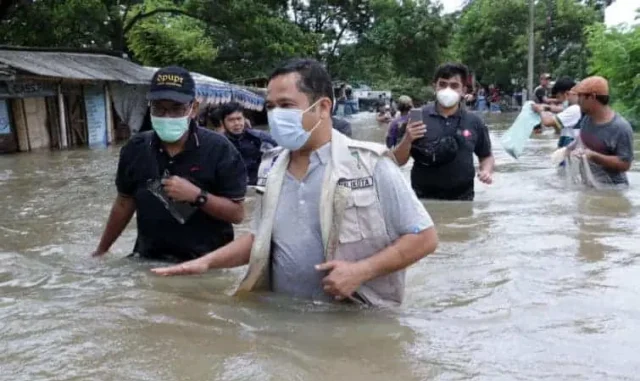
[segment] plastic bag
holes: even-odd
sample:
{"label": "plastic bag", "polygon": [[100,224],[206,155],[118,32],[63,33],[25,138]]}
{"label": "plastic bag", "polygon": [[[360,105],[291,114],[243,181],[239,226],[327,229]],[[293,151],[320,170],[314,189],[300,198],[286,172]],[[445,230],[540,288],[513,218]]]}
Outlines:
{"label": "plastic bag", "polygon": [[528,101],[523,105],[522,110],[512,125],[504,134],[501,139],[501,143],[507,153],[516,159],[520,157],[525,147],[525,145],[532,133],[535,126],[541,123],[540,116],[535,112],[533,110],[531,106],[534,102]]}
{"label": "plastic bag", "polygon": [[604,174],[599,172],[596,164],[590,162],[583,153],[585,148],[579,136],[569,147],[566,151],[565,165],[565,169],[564,173],[568,182],[572,185],[576,185],[588,188],[599,190],[615,189],[619,187],[611,181],[609,177]]}

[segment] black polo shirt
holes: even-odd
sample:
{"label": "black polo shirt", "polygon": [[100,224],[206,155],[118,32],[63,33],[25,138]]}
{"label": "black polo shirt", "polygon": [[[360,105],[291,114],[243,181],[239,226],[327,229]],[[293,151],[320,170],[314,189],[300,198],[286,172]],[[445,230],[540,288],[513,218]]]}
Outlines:
{"label": "black polo shirt", "polygon": [[117,190],[120,194],[135,198],[138,235],[134,251],[144,257],[163,260],[183,261],[199,257],[232,241],[234,236],[232,224],[213,217],[198,209],[184,224],[180,224],[170,213],[159,199],[150,192],[147,187],[149,180],[159,179],[165,173],[182,177],[214,195],[240,201],[245,197],[247,176],[244,164],[238,151],[224,136],[192,124],[184,150],[172,158],[167,154],[155,132],[149,131],[136,134],[121,150],[116,179]]}
{"label": "black polo shirt", "polygon": [[433,141],[454,132],[464,138],[465,144],[461,145],[453,161],[437,167],[424,166],[415,161],[411,173],[412,185],[418,193],[445,195],[449,193],[451,197],[436,197],[438,198],[457,199],[459,195],[473,191],[475,174],[475,167],[473,157],[474,152],[481,159],[492,155],[490,138],[488,129],[482,120],[476,115],[461,108],[453,115],[449,117],[445,117],[439,114],[435,104],[429,104],[423,108],[423,120],[426,126],[426,133],[423,138],[416,140],[413,144],[420,144],[422,140]]}

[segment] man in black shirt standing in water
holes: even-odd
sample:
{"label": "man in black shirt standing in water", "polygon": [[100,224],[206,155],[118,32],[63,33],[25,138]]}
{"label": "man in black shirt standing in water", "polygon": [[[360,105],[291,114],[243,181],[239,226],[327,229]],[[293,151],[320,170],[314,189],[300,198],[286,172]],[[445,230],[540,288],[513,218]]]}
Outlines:
{"label": "man in black shirt standing in water", "polygon": [[161,69],[154,74],[147,97],[150,105],[150,119],[153,130],[140,133],[132,137],[121,150],[115,182],[118,193],[99,244],[93,255],[100,256],[105,255],[136,213],[137,219],[137,238],[133,252],[141,257],[155,260],[180,262],[196,258],[225,245],[234,239],[232,223],[240,223],[244,216],[243,200],[245,196],[247,175],[241,156],[228,139],[222,135],[198,126],[193,118],[195,114],[195,83],[190,73],[183,68],[174,66]]}
{"label": "man in black shirt standing in water", "polygon": [[437,101],[422,108],[422,121],[409,121],[404,138],[394,151],[399,165],[405,165],[411,156],[415,159],[411,173],[411,180],[413,188],[419,198],[473,201],[475,171],[473,157],[474,152],[478,157],[480,164],[478,174],[478,180],[491,185],[494,166],[494,160],[491,150],[491,143],[487,127],[479,117],[462,109],[460,103],[466,90],[467,67],[461,64],[451,63],[439,66],[434,77],[434,87],[437,93]]}

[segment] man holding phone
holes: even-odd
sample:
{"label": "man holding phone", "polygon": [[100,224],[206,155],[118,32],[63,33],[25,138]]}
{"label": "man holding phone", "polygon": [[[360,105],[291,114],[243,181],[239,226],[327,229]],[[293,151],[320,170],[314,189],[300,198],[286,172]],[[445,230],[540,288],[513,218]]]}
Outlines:
{"label": "man holding phone", "polygon": [[487,127],[479,117],[464,110],[460,103],[466,91],[465,81],[468,76],[468,68],[462,64],[448,63],[439,67],[434,77],[434,87],[437,92],[437,101],[422,108],[420,113],[410,113],[410,118],[404,138],[393,152],[399,165],[405,165],[411,156],[415,160],[411,173],[412,186],[418,197],[431,199],[472,201],[474,197],[474,180],[476,173],[472,154],[478,155],[480,164],[477,178],[484,183],[491,184],[494,165],[494,160],[491,150],[491,143]]}

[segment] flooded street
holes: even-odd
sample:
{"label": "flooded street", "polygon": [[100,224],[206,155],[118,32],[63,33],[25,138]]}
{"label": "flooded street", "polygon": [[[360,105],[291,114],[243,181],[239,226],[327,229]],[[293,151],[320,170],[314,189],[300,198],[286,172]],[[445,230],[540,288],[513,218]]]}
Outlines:
{"label": "flooded street", "polygon": [[[438,251],[409,270],[406,302],[397,311],[363,311],[267,296],[244,301],[228,296],[245,268],[211,272],[199,277],[159,278],[147,270],[154,265],[125,259],[135,240],[135,225],[130,227],[103,260],[88,258],[98,241],[116,191],[114,181],[118,148],[6,155],[0,157],[0,380],[306,380],[639,380],[640,316],[640,166],[636,163],[628,177],[633,188],[625,193],[600,193],[569,189],[557,176],[549,158],[557,141],[552,135],[533,138],[519,162],[508,157],[497,140],[514,116],[489,116],[498,171],[491,186],[476,184],[476,202],[425,202],[437,225],[441,241]],[[372,114],[359,114],[352,121],[356,138],[382,141],[385,135]],[[636,136],[636,159],[640,159],[640,136]]]}

